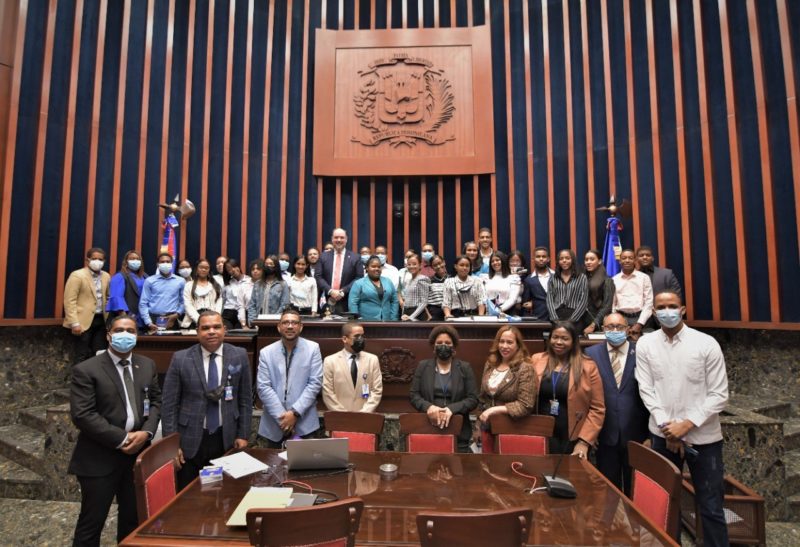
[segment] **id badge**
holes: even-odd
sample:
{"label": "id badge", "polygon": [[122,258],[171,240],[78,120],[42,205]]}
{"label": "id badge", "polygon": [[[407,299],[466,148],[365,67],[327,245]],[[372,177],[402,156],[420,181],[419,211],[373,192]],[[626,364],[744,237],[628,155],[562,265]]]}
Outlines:
{"label": "id badge", "polygon": [[150,401],[149,397],[145,396],[143,400],[143,417],[149,417],[150,413]]}
{"label": "id badge", "polygon": [[550,400],[550,415],[557,416],[559,413],[559,401],[555,399],[554,400]]}
{"label": "id badge", "polygon": [[232,386],[229,384],[225,386],[224,393],[224,400],[227,401],[232,401],[233,399],[233,390]]}
{"label": "id badge", "polygon": [[364,383],[362,386],[361,394],[362,398],[366,399],[369,397],[370,393],[370,389],[368,384]]}

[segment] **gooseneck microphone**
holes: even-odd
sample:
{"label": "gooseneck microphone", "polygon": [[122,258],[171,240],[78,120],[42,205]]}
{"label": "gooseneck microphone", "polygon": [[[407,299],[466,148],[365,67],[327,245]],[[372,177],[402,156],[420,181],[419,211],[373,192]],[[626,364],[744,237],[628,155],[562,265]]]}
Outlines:
{"label": "gooseneck microphone", "polygon": [[[557,472],[567,452],[561,454],[551,475],[543,475],[543,479],[548,493],[551,497],[572,499],[578,496],[573,485],[568,479],[557,476]],[[572,438],[584,416],[583,412],[579,411],[575,413],[576,421],[572,431],[569,436],[570,440]]]}

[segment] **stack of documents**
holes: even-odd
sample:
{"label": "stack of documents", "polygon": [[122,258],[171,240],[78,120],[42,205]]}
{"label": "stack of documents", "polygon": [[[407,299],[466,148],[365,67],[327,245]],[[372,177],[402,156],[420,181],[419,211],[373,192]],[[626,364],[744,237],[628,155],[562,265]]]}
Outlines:
{"label": "stack of documents", "polygon": [[211,460],[213,465],[222,467],[224,472],[233,478],[237,479],[241,477],[268,469],[268,465],[258,460],[246,452],[238,452],[234,454]]}

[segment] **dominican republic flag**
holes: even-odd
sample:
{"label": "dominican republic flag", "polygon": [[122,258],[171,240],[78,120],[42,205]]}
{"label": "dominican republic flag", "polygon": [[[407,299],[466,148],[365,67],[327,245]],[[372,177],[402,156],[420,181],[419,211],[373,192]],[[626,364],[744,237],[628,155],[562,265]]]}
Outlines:
{"label": "dominican republic flag", "polygon": [[612,277],[621,271],[621,267],[618,259],[622,249],[620,239],[620,233],[623,229],[622,224],[619,218],[612,216],[607,219],[606,234],[602,260],[607,272],[608,276]]}
{"label": "dominican republic flag", "polygon": [[[173,213],[169,213],[164,220],[162,225],[163,229],[163,237],[161,246],[159,252],[163,253],[166,252],[170,253],[174,259],[176,256],[176,235],[175,230],[180,224]],[[173,272],[175,268],[175,260],[173,260]]]}

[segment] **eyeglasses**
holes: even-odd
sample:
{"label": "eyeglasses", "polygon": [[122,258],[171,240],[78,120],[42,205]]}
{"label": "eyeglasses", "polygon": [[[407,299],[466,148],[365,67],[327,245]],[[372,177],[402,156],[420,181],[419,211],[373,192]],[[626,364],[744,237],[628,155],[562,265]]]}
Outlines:
{"label": "eyeglasses", "polygon": [[607,332],[618,331],[625,331],[629,328],[628,327],[627,325],[622,325],[616,324],[618,325],[607,325],[603,327],[603,330]]}

